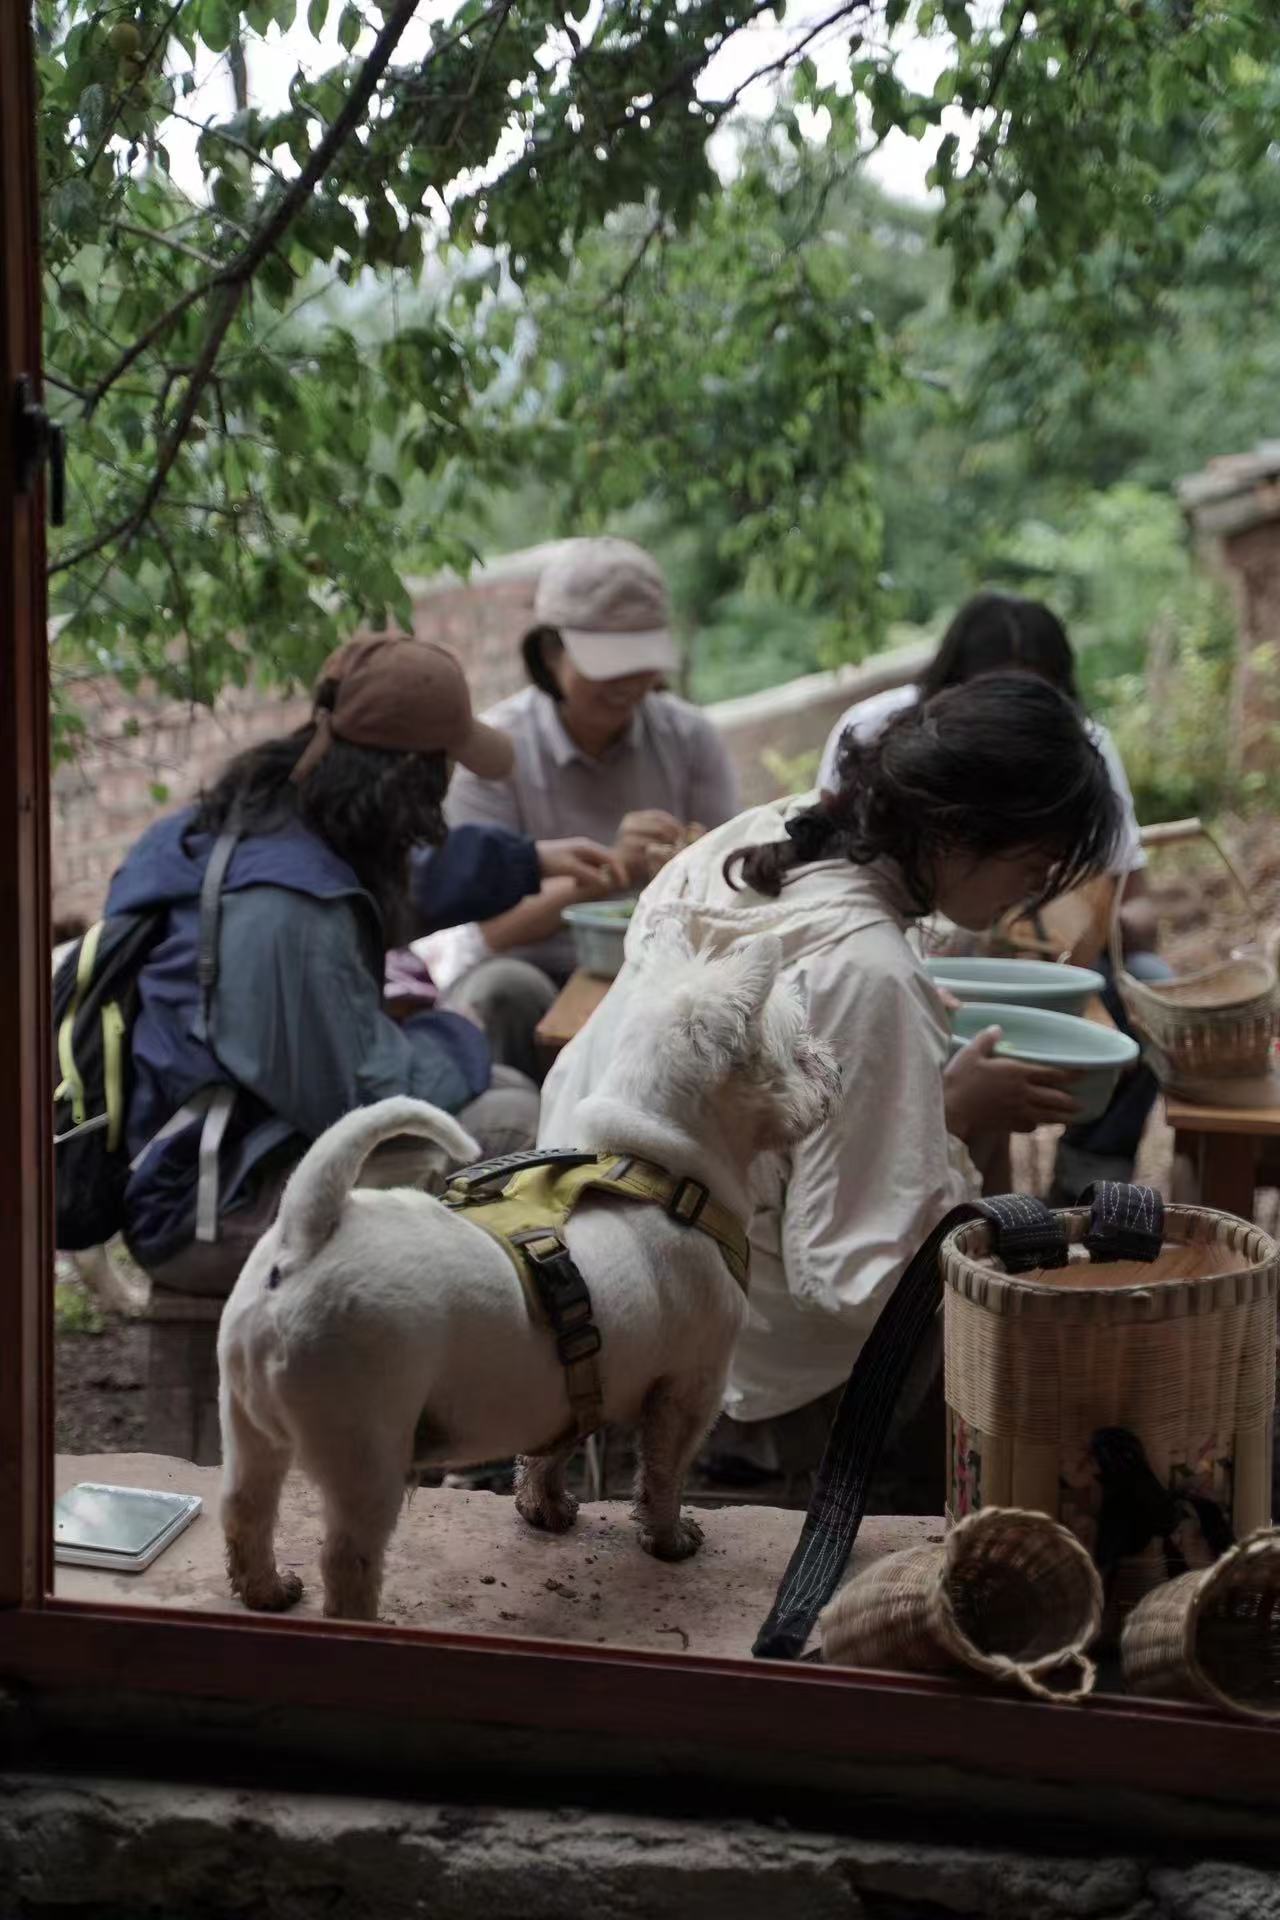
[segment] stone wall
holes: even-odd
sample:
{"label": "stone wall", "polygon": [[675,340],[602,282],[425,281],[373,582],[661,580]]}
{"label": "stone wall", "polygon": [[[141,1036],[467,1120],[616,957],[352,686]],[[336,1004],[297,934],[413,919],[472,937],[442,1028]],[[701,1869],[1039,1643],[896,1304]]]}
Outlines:
{"label": "stone wall", "polygon": [[[228,690],[212,712],[143,696],[130,697],[105,681],[88,689],[82,701],[89,737],[75,763],[59,769],[52,785],[53,912],[55,923],[70,917],[92,921],[100,912],[110,877],[133,842],[159,813],[193,795],[235,751],[257,740],[288,731],[307,720],[308,700],[257,690]],[[477,571],[469,581],[412,582],[415,634],[444,641],[458,652],[466,667],[476,707],[482,710],[525,684],[518,643],[530,623],[537,576],[553,546],[506,557]],[[770,749],[786,761],[820,749],[832,724],[851,701],[912,676],[924,655],[914,649],[878,657],[865,668],[816,675],[709,709],[726,737],[747,804],[773,797],[780,790],[763,757]]]}
{"label": "stone wall", "polygon": [[931,1822],[899,1838],[828,1833],[746,1820],[671,1818],[627,1810],[593,1811],[569,1805],[519,1809],[489,1804],[441,1804],[88,1778],[52,1779],[10,1773],[0,1784],[0,1908],[6,1920],[216,1920],[269,1914],[272,1920],[475,1920],[555,1920],[586,1913],[599,1920],[891,1920],[1276,1920],[1280,1920],[1280,1876],[1265,1868],[1212,1859],[1171,1861],[1140,1852],[1089,1846],[1083,1829],[1073,1835],[1076,1852],[1040,1850],[940,1843]]}

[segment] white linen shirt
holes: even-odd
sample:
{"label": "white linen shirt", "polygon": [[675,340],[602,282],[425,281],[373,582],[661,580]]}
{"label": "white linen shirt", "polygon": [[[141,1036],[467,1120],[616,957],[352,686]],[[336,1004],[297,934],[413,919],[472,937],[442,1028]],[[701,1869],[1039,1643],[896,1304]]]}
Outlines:
{"label": "white linen shirt", "polygon": [[951,1205],[977,1194],[978,1181],[965,1148],[947,1135],[940,1079],[950,1043],[943,1003],[906,939],[907,917],[901,885],[893,871],[834,860],[805,867],[774,901],[749,890],[731,891],[720,870],[727,854],[741,846],[781,838],[788,813],[814,800],[809,796],[753,809],[689,848],[661,872],[641,899],[628,933],[626,965],[596,1013],[556,1062],[544,1087],[540,1142],[562,1145],[575,1139],[574,1109],[593,1089],[626,1009],[656,917],[676,917],[694,949],[722,952],[763,931],[783,939],[783,976],[799,984],[813,1031],[833,1052],[842,1070],[842,1098],[831,1118],[808,1141],[758,1162],[752,1186],[750,1315],[735,1347],[724,1405],[742,1421],[773,1417],[807,1404],[843,1382],[909,1258]]}

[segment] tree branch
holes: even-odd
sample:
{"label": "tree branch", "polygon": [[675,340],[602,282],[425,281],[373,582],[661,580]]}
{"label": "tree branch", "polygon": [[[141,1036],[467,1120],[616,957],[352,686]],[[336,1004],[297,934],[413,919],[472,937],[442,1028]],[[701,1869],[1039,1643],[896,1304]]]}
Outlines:
{"label": "tree branch", "polygon": [[[399,42],[417,10],[418,0],[398,0],[340,111],[304,168],[259,222],[251,239],[235,260],[210,281],[183,298],[187,307],[204,293],[216,291],[213,318],[189,380],[169,437],[162,448],[155,470],[136,507],[110,527],[54,561],[49,568],[49,578],[69,569],[119,540],[130,538],[149,520],[174,465],[247,286],[257,268],[275,247],[361,120]],[[139,351],[137,342],[124,359],[129,364]]]}
{"label": "tree branch", "polygon": [[114,224],[114,232],[126,234],[150,243],[160,244],[195,261],[211,274],[217,271],[217,263],[196,248],[175,238],[166,231],[138,226],[128,222],[119,221]]}

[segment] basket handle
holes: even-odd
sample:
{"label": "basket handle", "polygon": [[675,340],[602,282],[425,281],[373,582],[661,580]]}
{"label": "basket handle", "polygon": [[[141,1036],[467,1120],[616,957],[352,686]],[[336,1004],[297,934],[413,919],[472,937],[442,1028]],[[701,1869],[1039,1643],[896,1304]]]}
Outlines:
{"label": "basket handle", "polygon": [[[1262,939],[1262,926],[1244,879],[1215,834],[1196,816],[1177,821],[1158,823],[1143,827],[1140,832],[1141,844],[1146,848],[1184,844],[1202,838],[1217,856],[1242,900],[1256,939]],[[1109,946],[1113,972],[1117,980],[1127,973],[1124,963],[1121,922],[1124,888],[1121,884],[1116,888],[1112,906]]]}

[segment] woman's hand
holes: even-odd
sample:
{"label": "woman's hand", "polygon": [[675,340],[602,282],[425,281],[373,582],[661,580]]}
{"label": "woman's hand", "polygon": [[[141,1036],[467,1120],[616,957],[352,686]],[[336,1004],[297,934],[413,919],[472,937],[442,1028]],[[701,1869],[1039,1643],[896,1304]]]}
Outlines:
{"label": "woman's hand", "polygon": [[984,1029],[950,1062],[943,1075],[944,1099],[948,1130],[966,1143],[994,1132],[1030,1132],[1042,1125],[1071,1123],[1078,1109],[1070,1090],[1075,1076],[1062,1070],[997,1056],[994,1051],[1003,1033],[995,1026]]}
{"label": "woman's hand", "polygon": [[625,889],[629,884],[627,868],[615,852],[584,837],[536,842],[540,868],[543,879],[569,880],[573,883],[574,897],[580,900],[594,900]]}
{"label": "woman's hand", "polygon": [[631,885],[639,887],[647,884],[657,871],[683,844],[683,831],[678,820],[661,809],[643,809],[625,815],[619,827],[613,851],[625,868]]}

